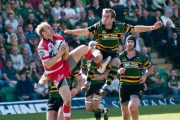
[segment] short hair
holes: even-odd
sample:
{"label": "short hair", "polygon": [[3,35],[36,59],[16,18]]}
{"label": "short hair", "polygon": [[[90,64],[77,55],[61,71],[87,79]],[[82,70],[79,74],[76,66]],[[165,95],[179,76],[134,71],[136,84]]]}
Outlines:
{"label": "short hair", "polygon": [[111,13],[111,18],[115,18],[116,16],[116,14],[114,10],[110,8],[104,8],[103,11],[103,13],[107,13],[107,12]]}
{"label": "short hair", "polygon": [[36,27],[35,31],[36,31],[38,35],[42,36],[42,32],[44,32],[44,28],[42,28],[46,25],[50,26],[47,22],[43,22],[41,23]]}
{"label": "short hair", "polygon": [[170,72],[171,73],[173,71],[177,71],[175,69],[171,69]]}

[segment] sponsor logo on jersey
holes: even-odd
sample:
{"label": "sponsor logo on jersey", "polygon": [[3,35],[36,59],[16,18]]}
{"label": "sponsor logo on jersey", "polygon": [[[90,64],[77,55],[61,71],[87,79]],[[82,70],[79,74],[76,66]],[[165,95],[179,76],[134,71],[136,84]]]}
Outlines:
{"label": "sponsor logo on jersey", "polygon": [[45,54],[45,52],[41,50],[40,49],[39,54],[42,58]]}

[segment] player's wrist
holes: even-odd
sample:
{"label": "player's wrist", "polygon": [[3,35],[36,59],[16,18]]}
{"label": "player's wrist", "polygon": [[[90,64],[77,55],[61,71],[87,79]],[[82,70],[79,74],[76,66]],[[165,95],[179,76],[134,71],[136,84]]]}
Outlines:
{"label": "player's wrist", "polygon": [[150,26],[150,30],[155,30],[155,27],[154,26]]}

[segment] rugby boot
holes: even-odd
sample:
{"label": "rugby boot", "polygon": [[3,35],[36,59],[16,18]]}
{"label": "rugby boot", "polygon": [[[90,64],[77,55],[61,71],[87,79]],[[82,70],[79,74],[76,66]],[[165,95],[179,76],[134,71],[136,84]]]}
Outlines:
{"label": "rugby boot", "polygon": [[81,88],[81,91],[84,92],[88,92],[90,88],[91,82],[88,81],[87,80]]}
{"label": "rugby boot", "polygon": [[99,73],[104,73],[106,69],[107,66],[111,60],[111,56],[108,56],[101,64],[100,62],[100,67],[97,69]]}

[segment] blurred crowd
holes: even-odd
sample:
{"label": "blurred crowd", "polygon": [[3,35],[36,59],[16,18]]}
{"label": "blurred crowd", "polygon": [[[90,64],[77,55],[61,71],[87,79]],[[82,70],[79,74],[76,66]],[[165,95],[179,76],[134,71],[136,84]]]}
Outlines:
{"label": "blurred crowd", "polygon": [[[158,21],[162,21],[163,25],[160,29],[153,31],[141,33],[134,32],[133,34],[136,39],[136,50],[143,53],[151,63],[151,53],[146,47],[158,46],[159,50],[159,57],[173,57],[178,70],[180,67],[180,24],[180,6],[177,0],[1,0],[0,3],[0,101],[8,101],[4,95],[11,88],[15,91],[16,97],[19,101],[27,100],[48,99],[49,88],[48,85],[41,87],[38,86],[38,81],[43,73],[44,72],[41,61],[36,50],[38,44],[41,39],[35,31],[36,26],[41,22],[44,21],[48,22],[56,33],[64,37],[69,46],[70,51],[80,45],[84,44],[88,45],[89,41],[95,41],[96,39],[95,35],[84,36],[80,36],[65,34],[63,30],[86,28],[101,20],[103,8],[111,8],[115,10],[117,15],[116,20],[133,25],[152,25]],[[154,70],[152,75],[147,79],[147,83],[145,85],[146,95],[160,94],[164,94],[168,93],[173,94],[180,94],[180,83],[179,78],[180,72],[176,73],[174,69],[170,71],[170,76],[167,77],[167,81],[157,70],[159,65],[153,65]],[[118,76],[111,85],[108,92],[107,97],[118,97],[119,81]],[[119,41],[120,43],[118,51],[119,53],[125,49],[125,40],[128,34],[121,34]],[[164,82],[166,81],[169,92],[165,91],[163,87]],[[82,93],[80,97],[84,96]],[[8,87],[8,90],[4,89]]]}

